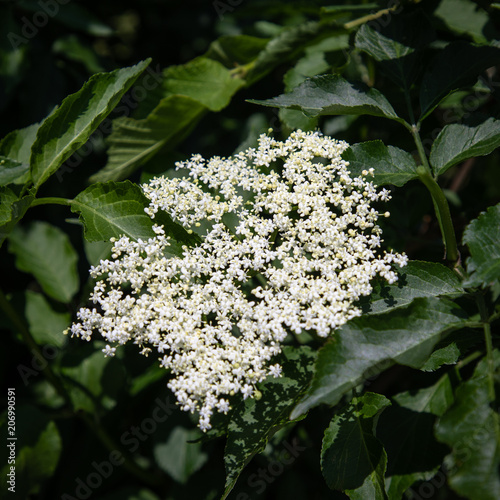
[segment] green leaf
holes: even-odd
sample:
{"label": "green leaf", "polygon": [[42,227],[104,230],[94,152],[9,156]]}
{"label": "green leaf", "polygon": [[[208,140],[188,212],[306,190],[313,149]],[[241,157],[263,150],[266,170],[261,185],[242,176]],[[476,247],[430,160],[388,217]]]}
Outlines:
{"label": "green leaf", "polygon": [[31,175],[36,189],[48,179],[74,152],[86,143],[90,136],[116,105],[149,63],[147,60],[129,68],[120,69],[109,73],[102,73],[92,76],[79,91],[65,98],[60,107],[55,110],[45,120],[38,130],[36,139],[32,147],[31,164]]}
{"label": "green leaf", "polygon": [[436,55],[424,75],[420,91],[421,121],[437,106],[442,99],[452,92],[466,86],[474,84],[482,71],[497,64],[500,57],[500,49],[490,46],[476,46],[463,41],[457,41],[450,44]]}
{"label": "green leaf", "polygon": [[33,274],[45,293],[51,297],[63,303],[68,303],[79,289],[79,279],[77,269],[78,256],[66,234],[58,228],[44,222],[38,221],[31,224],[27,230],[16,226],[9,238],[9,251],[16,255],[16,266],[19,270]]}
{"label": "green leaf", "polygon": [[471,255],[467,261],[467,270],[470,275],[464,286],[486,286],[492,282],[500,279],[500,203],[489,208],[476,219],[471,222],[464,231],[463,243],[468,245]]}
{"label": "green leaf", "polygon": [[131,382],[129,392],[130,396],[134,396],[150,386],[156,382],[167,377],[168,377],[168,372],[157,364],[152,364],[144,371],[137,376],[133,378]]}
{"label": "green leaf", "polygon": [[22,175],[11,181],[16,184],[22,184],[28,182],[30,179],[30,165],[31,149],[36,137],[37,132],[40,126],[40,122],[34,124],[22,129],[12,131],[0,141],[0,155],[3,155],[21,164],[22,165],[21,172]]}
{"label": "green leaf", "polygon": [[376,280],[373,285],[373,291],[370,297],[359,301],[363,314],[374,314],[384,312],[389,309],[406,306],[419,297],[429,297],[446,296],[454,299],[465,293],[457,274],[442,264],[422,261],[410,261],[405,267],[397,269],[398,281],[390,286],[384,280]]}
{"label": "green leaf", "polygon": [[4,186],[13,183],[24,183],[27,179],[27,175],[25,175],[29,173],[29,166],[21,163],[15,160],[0,155],[0,186]]}
{"label": "green leaf", "polygon": [[310,386],[305,395],[293,411],[290,418],[296,418],[319,404],[335,405],[344,394],[361,383],[365,379],[376,375],[396,363],[419,369],[428,359],[435,345],[444,334],[463,325],[464,315],[461,308],[446,299],[430,298],[416,298],[408,307],[394,309],[384,314],[365,316],[352,320],[335,332],[319,352],[315,368],[315,373]]}
{"label": "green leaf", "polygon": [[110,146],[108,152],[109,158],[106,167],[91,177],[91,182],[100,182],[110,180],[120,180],[126,178],[138,168],[143,165],[164,147],[174,147],[194,126],[205,113],[207,108],[197,101],[189,97],[180,95],[172,95],[162,99],[156,108],[145,118],[137,120],[132,118],[123,117],[113,121],[113,131],[107,141]]}
{"label": "green leaf", "polygon": [[32,146],[35,141],[38,129],[40,128],[41,123],[36,123],[22,129],[12,131],[3,138],[0,142],[0,153],[21,163],[28,166],[30,165],[31,150]]}
{"label": "green leaf", "polygon": [[208,455],[201,451],[201,442],[189,442],[194,440],[199,437],[200,431],[193,429],[189,430],[177,425],[172,431],[166,443],[157,443],[154,447],[154,456],[159,467],[166,472],[179,483],[185,484],[191,476],[205,464],[208,459]]}
{"label": "green leaf", "polygon": [[41,345],[48,344],[61,348],[66,341],[66,337],[62,332],[70,325],[71,318],[70,314],[66,312],[63,313],[55,311],[45,297],[41,294],[29,290],[25,292],[26,302],[25,313],[28,323],[30,332],[36,342]]}
{"label": "green leaf", "polygon": [[379,185],[392,184],[398,186],[403,186],[406,182],[419,177],[416,172],[417,166],[412,156],[408,153],[396,147],[390,146],[385,146],[381,141],[375,140],[351,145],[342,155],[343,159],[349,162],[349,169],[352,175],[360,176],[363,170],[374,169],[374,175],[373,180],[374,184]]}
{"label": "green leaf", "polygon": [[303,131],[311,131],[317,129],[318,125],[318,118],[313,118],[309,117],[300,111],[291,109],[280,109],[279,114],[280,122],[291,130],[295,130],[299,129]]}
{"label": "green leaf", "polygon": [[[435,349],[425,364],[421,368],[422,371],[434,371],[438,369],[443,365],[455,365],[461,357],[470,350],[471,347],[481,343],[481,339],[478,336],[476,330],[467,329],[463,329],[458,332],[453,333],[436,345]],[[480,349],[481,345],[476,348]]]}
{"label": "green leaf", "polygon": [[454,402],[453,385],[450,377],[447,373],[432,386],[416,391],[409,391],[398,394],[392,398],[393,404],[381,416],[377,425],[377,436],[384,446],[387,453],[388,461],[387,475],[390,479],[387,489],[389,499],[400,500],[405,492],[414,482],[432,477],[439,466],[447,451],[446,447],[436,441],[433,434],[433,427],[438,417],[443,415]]}
{"label": "green leaf", "polygon": [[78,352],[67,354],[62,362],[61,372],[75,411],[83,410],[93,414],[98,414],[105,410],[110,410],[116,406],[118,397],[125,384],[126,376],[123,365],[117,358],[107,357],[99,350],[95,351],[94,347],[103,348],[104,342],[99,342],[83,347],[79,346]]}
{"label": "green leaf", "polygon": [[9,188],[5,187],[0,187],[0,195],[1,193],[0,202],[0,227],[9,222],[12,218],[12,205],[19,199],[15,192]]}
{"label": "green leaf", "polygon": [[328,486],[332,489],[345,491],[351,499],[359,499],[368,498],[376,500],[386,499],[384,479],[387,457],[381,444],[374,434],[374,422],[376,418],[386,407],[390,405],[390,401],[382,395],[369,392],[360,397],[355,397],[350,404],[334,416],[324,435],[321,454],[321,466],[323,475]]}
{"label": "green leaf", "polygon": [[105,168],[91,177],[91,181],[121,180],[127,177],[139,167],[145,164],[162,149],[171,149],[189,134],[201,118],[208,110],[219,111],[228,105],[232,97],[246,82],[225,68],[220,62],[204,57],[199,57],[184,65],[168,67],[163,73],[161,85],[152,91],[155,97],[144,101],[141,107],[140,119],[123,117],[113,121],[113,131],[108,140],[110,147],[108,152],[109,160]]}
{"label": "green leaf", "polygon": [[[16,406],[15,427],[15,434],[18,441],[8,441],[6,412],[4,412],[1,419],[0,432],[4,446],[14,443],[15,471],[15,493],[6,489],[10,486],[7,475],[11,466],[5,461],[1,470],[2,478],[0,489],[0,495],[4,498],[20,498],[24,499],[31,498],[41,492],[43,486],[55,473],[62,450],[62,441],[56,424],[35,406],[22,405],[19,401]],[[4,457],[11,449],[7,447]]]}
{"label": "green leaf", "polygon": [[286,28],[280,31],[275,37],[270,40],[254,61],[249,70],[244,76],[249,85],[260,79],[277,66],[299,55],[307,46],[312,44],[325,33],[331,32],[331,27],[325,24],[314,21],[310,21]]}
{"label": "green leaf", "polygon": [[[346,60],[345,50],[349,47],[349,36],[342,31],[305,48],[305,55],[284,75],[285,91],[289,92],[309,77],[324,73],[331,69],[331,67],[344,64]],[[299,129],[304,130],[312,130],[316,128],[318,120],[317,118],[310,118],[300,111],[291,109],[280,109],[279,112],[280,121],[293,130]],[[335,63],[338,58],[338,64]]]}
{"label": "green leaf", "polygon": [[112,248],[113,244],[109,241],[89,241],[85,238],[83,242],[84,246],[84,250],[88,263],[92,266],[97,266],[101,260],[108,259],[110,258],[112,252]]}
{"label": "green leaf", "polygon": [[34,193],[31,191],[20,199],[10,188],[0,186],[0,246],[11,232],[17,223],[24,215],[35,198]]}
{"label": "green leaf", "polygon": [[228,434],[224,457],[226,469],[226,485],[223,499],[227,497],[234,486],[241,472],[255,454],[261,452],[265,447],[270,436],[276,430],[289,422],[288,415],[310,379],[312,366],[315,358],[315,352],[308,347],[296,349],[286,346],[283,350],[282,360],[278,359],[283,369],[283,376],[277,379],[270,377],[261,385],[262,398],[258,400],[250,398],[242,402],[238,407],[234,409],[228,427]]}
{"label": "green leaf", "polygon": [[332,65],[332,57],[337,54],[349,48],[349,37],[345,32],[341,31],[306,48],[304,56],[299,59],[293,68],[292,68],[284,75],[285,90],[288,92],[308,78],[328,72]]}
{"label": "green leaf", "polygon": [[460,123],[447,125],[443,128],[433,144],[430,155],[430,159],[435,175],[440,175],[453,166],[469,158],[487,155],[500,146],[500,121],[490,117],[491,118],[471,121],[464,123]]}
{"label": "green leaf", "polygon": [[421,56],[419,49],[431,41],[433,34],[426,17],[418,11],[404,17],[400,15],[392,22],[376,30],[372,28],[367,24],[362,25],[356,34],[355,47],[362,50],[378,61],[381,69],[404,91],[408,92],[418,74]]}
{"label": "green leaf", "polygon": [[148,239],[154,235],[151,218],[143,211],[148,205],[148,201],[142,192],[139,186],[128,181],[118,183],[110,182],[93,184],[77,195],[71,204],[71,212],[78,213],[84,225],[85,237],[87,241],[107,241],[114,237],[127,236],[135,240],[140,239]]}
{"label": "green leaf", "polygon": [[488,38],[496,37],[496,33],[492,22],[487,12],[480,7],[477,3],[469,0],[441,0],[432,14],[438,18],[453,32],[459,35],[468,34],[476,43],[485,43]]}
{"label": "green leaf", "polygon": [[228,105],[232,96],[245,84],[244,80],[238,78],[234,78],[228,70],[219,62],[203,57],[199,57],[183,65],[177,66],[171,66],[164,71],[164,81],[163,86],[165,98],[170,95],[179,94],[192,98],[202,104],[211,111],[219,111]]}
{"label": "green leaf", "polygon": [[345,114],[360,115],[364,114],[389,118],[401,122],[405,121],[397,116],[391,105],[381,93],[360,83],[351,83],[337,75],[321,75],[306,80],[291,92],[266,100],[249,100],[253,103],[271,107],[302,110],[306,114],[312,117],[323,115],[340,115]]}
{"label": "green leaf", "polygon": [[[446,461],[449,485],[462,496],[472,500],[495,500],[500,498],[500,478],[498,472],[500,465],[500,419],[499,415],[492,406],[493,401],[490,395],[490,376],[487,358],[479,362],[472,377],[457,388],[455,396],[456,400],[454,405],[440,418],[435,428],[436,436],[438,440],[448,445],[452,450]],[[498,369],[500,362],[500,356],[498,351],[494,351],[494,368]]]}
{"label": "green leaf", "polygon": [[222,63],[226,68],[231,69],[247,64],[256,59],[260,52],[265,48],[270,39],[246,35],[227,35],[218,38],[216,41],[212,42],[208,50],[204,56]]}
{"label": "green leaf", "polygon": [[79,215],[84,225],[85,237],[87,241],[108,241],[113,237],[117,238],[124,235],[134,240],[142,239],[146,240],[155,236],[152,226],[156,223],[164,226],[166,234],[172,237],[176,241],[172,241],[168,251],[180,256],[181,248],[175,242],[193,243],[199,240],[195,235],[189,235],[184,228],[173,222],[167,214],[163,213],[153,220],[143,211],[150,203],[138,185],[128,181],[93,184],[79,194],[71,203],[71,210]]}

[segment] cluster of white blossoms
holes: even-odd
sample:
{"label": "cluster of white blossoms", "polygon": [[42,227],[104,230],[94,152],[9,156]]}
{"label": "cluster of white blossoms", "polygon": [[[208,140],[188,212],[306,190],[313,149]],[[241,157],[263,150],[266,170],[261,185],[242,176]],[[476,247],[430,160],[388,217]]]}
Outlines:
{"label": "cluster of white blossoms", "polygon": [[[89,340],[96,329],[109,344],[120,345],[133,340],[146,356],[153,349],[161,354],[160,363],[174,374],[168,385],[184,411],[199,412],[199,427],[204,431],[211,428],[210,419],[215,410],[226,413],[230,409],[228,397],[240,393],[246,398],[258,395],[256,384],[269,376],[280,377],[281,366],[269,363],[281,350],[281,346],[287,334],[311,331],[323,338],[361,312],[355,302],[372,292],[370,281],[377,275],[392,283],[398,279],[390,264],[406,265],[407,257],[403,254],[380,252],[381,230],[377,224],[379,213],[370,204],[390,199],[387,189],[377,190],[370,180],[373,169],[351,178],[347,163],[340,156],[349,144],[316,133],[296,131],[284,143],[262,134],[257,149],[249,149],[230,158],[215,157],[208,161],[197,155],[176,167],[188,171],[187,177],[171,179],[160,177],[141,187],[151,203],[145,212],[153,219],[159,211],[164,211],[190,231],[202,232],[202,243],[191,247],[184,246],[182,256],[167,256],[169,241],[162,226],[154,225],[156,236],[146,241],[132,241],[125,236],[113,241],[112,258],[91,269],[91,275],[99,279],[90,298],[99,308],[82,308],[78,314],[79,321],[69,329],[73,335]],[[108,345],[104,353],[113,356],[116,348]]]}

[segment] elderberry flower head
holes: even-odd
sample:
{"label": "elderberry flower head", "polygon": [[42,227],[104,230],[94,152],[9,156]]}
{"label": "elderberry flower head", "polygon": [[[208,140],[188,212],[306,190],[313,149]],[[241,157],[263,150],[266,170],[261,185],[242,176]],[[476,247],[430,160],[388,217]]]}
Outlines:
{"label": "elderberry flower head", "polygon": [[[296,131],[284,143],[262,134],[257,149],[249,149],[230,158],[215,157],[206,162],[199,154],[176,166],[187,171],[187,176],[173,179],[158,177],[141,187],[151,203],[145,212],[153,219],[162,210],[187,229],[201,232],[202,242],[194,247],[184,247],[181,257],[165,254],[170,242],[162,226],[154,225],[156,236],[146,241],[133,241],[124,236],[113,242],[112,258],[91,269],[90,274],[98,280],[90,298],[99,308],[81,308],[70,332],[88,341],[96,329],[109,344],[120,345],[132,340],[146,356],[154,349],[160,354],[161,365],[170,371],[173,377],[168,384],[183,411],[199,411],[199,427],[204,431],[211,428],[210,419],[215,409],[226,414],[230,408],[227,397],[240,393],[245,399],[259,394],[255,385],[269,376],[280,377],[281,366],[269,362],[280,352],[283,341],[290,332],[314,331],[319,337],[325,337],[361,312],[355,301],[373,291],[370,282],[377,275],[392,283],[398,279],[390,264],[406,265],[407,257],[403,254],[380,252],[381,230],[377,223],[379,213],[371,204],[391,199],[387,190],[377,190],[368,177],[373,175],[373,169],[351,178],[347,163],[340,156],[349,144],[313,132]],[[106,345],[105,355],[114,355],[116,349]]]}

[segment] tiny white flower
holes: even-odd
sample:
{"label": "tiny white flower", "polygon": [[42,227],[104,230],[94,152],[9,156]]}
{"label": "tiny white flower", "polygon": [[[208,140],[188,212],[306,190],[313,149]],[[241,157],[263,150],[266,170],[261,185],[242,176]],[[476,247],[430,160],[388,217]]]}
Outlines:
{"label": "tiny white flower", "polygon": [[115,356],[116,348],[114,347],[110,347],[110,345],[106,345],[104,349],[102,349],[102,352],[108,357],[113,357]]}

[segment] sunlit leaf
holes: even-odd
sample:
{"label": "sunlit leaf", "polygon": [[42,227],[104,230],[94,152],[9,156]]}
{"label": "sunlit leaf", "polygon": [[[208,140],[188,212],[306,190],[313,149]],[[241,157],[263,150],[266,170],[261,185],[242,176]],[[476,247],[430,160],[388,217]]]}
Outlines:
{"label": "sunlit leaf", "polygon": [[347,114],[360,115],[364,114],[383,117],[402,122],[404,121],[399,118],[391,105],[383,95],[375,89],[371,89],[360,83],[351,83],[337,75],[322,75],[308,79],[287,94],[265,100],[251,100],[250,102],[266,106],[300,110],[312,117],[323,115],[338,115]]}
{"label": "sunlit leaf", "polygon": [[187,243],[197,241],[195,235],[189,235],[184,228],[173,222],[165,212],[161,214],[153,221],[143,210],[149,205],[149,201],[144,195],[139,186],[128,181],[117,182],[99,183],[91,185],[72,200],[71,207],[72,211],[78,213],[84,225],[85,237],[88,241],[108,241],[113,237],[117,238],[123,235],[135,240],[141,239],[146,240],[155,236],[152,227],[154,223],[163,225],[166,233],[175,239],[168,248],[169,252],[178,254],[182,250],[176,241]]}
{"label": "sunlit leaf", "polygon": [[459,35],[468,34],[476,43],[485,43],[488,38],[496,38],[497,36],[492,20],[486,11],[475,2],[470,0],[441,0],[433,13],[437,17],[453,32]]}
{"label": "sunlit leaf", "polygon": [[45,120],[38,130],[36,139],[32,146],[31,165],[31,175],[36,189],[44,182],[78,149],[86,142],[99,125],[118,103],[120,99],[149,64],[148,60],[128,68],[124,68],[108,73],[100,73],[91,77],[79,91],[65,98],[60,107],[55,109]]}
{"label": "sunlit leaf", "polygon": [[417,166],[412,156],[408,153],[396,147],[390,146],[386,146],[380,141],[370,141],[352,145],[343,153],[342,157],[349,162],[349,169],[352,175],[359,176],[365,170],[374,169],[374,175],[373,180],[374,184],[379,185],[392,184],[398,186],[402,186],[407,182],[418,177],[416,172]]}
{"label": "sunlit leaf", "polygon": [[176,66],[172,66],[166,69],[163,74],[164,78],[163,87],[165,97],[172,95],[183,95],[191,98],[199,102],[212,111],[219,111],[228,105],[233,94],[237,92],[245,83],[241,78],[235,78],[231,74],[223,65],[216,61],[204,57],[200,57],[184,65]]}
{"label": "sunlit leaf", "polygon": [[464,290],[457,274],[442,264],[422,261],[410,261],[405,267],[397,269],[398,281],[390,285],[380,279],[373,282],[373,291],[370,297],[361,299],[360,304],[362,308],[363,314],[373,314],[380,313],[392,308],[406,306],[418,297],[426,297],[447,296],[451,298],[457,297],[463,294]]}

